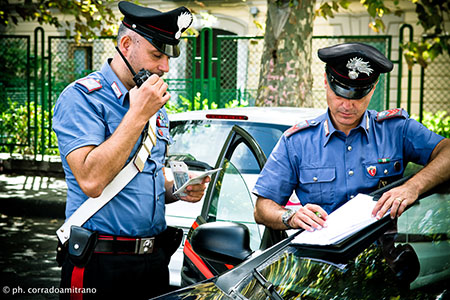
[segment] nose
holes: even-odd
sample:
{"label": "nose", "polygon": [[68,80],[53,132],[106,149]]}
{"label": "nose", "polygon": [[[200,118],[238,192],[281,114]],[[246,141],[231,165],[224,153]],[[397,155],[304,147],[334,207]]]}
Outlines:
{"label": "nose", "polygon": [[158,69],[164,73],[167,73],[169,70],[169,57],[165,55],[160,59]]}
{"label": "nose", "polygon": [[339,98],[340,102],[341,100],[342,105],[346,110],[352,108],[353,105],[352,100],[340,97]]}

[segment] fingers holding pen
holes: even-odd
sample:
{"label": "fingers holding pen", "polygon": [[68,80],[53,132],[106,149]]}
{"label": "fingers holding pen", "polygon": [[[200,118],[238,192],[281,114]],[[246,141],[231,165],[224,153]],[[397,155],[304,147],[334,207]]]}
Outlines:
{"label": "fingers holding pen", "polygon": [[328,216],[325,210],[323,210],[320,206],[312,204],[308,204],[301,207],[291,219],[290,223],[293,228],[302,228],[308,231],[320,230],[324,227],[327,227],[326,220]]}

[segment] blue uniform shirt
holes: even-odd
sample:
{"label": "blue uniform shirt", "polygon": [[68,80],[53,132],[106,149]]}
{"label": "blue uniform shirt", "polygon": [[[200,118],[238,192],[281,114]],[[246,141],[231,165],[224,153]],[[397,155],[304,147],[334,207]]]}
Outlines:
{"label": "blue uniform shirt", "polygon": [[281,205],[285,205],[294,190],[302,205],[309,203],[317,204],[329,213],[333,211],[359,193],[369,193],[375,190],[381,180],[394,179],[401,177],[408,162],[414,162],[423,165],[427,163],[434,148],[443,138],[427,129],[420,123],[408,117],[407,113],[399,108],[378,113],[374,111],[366,111],[359,126],[351,130],[348,136],[333,127],[328,112],[313,120],[308,120],[294,126],[283,135],[269,157],[253,189],[253,193],[262,197],[270,199]]}
{"label": "blue uniform shirt", "polygon": [[[68,187],[67,195],[66,214],[67,219],[88,198],[81,190],[66,160],[66,156],[74,150],[87,145],[99,145],[112,135],[129,108],[128,91],[115,74],[107,61],[101,69],[68,86],[61,94],[55,106],[53,120],[53,128],[57,135],[62,161]],[[84,227],[101,233],[126,236],[153,236],[166,229],[165,214],[165,178],[162,170],[167,147],[170,142],[168,117],[164,108],[157,111],[157,125],[156,129],[157,143],[145,165],[143,172],[137,174],[127,186],[106,205],[90,219],[85,223]],[[133,149],[127,162],[134,156],[142,138],[142,134]]]}

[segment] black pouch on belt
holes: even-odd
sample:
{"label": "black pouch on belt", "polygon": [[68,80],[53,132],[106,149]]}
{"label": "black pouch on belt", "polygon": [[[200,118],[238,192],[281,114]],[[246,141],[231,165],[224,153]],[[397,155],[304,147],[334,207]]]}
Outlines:
{"label": "black pouch on belt", "polygon": [[94,250],[97,240],[97,233],[78,226],[71,226],[71,231],[70,238],[68,242],[68,249],[69,257],[72,263],[78,267],[84,267],[88,262]]}
{"label": "black pouch on belt", "polygon": [[167,226],[167,229],[162,233],[160,237],[162,241],[162,245],[161,246],[164,251],[166,255],[168,260],[170,260],[170,258],[176,251],[180,245],[182,241],[183,237],[183,230],[179,228],[170,226]]}

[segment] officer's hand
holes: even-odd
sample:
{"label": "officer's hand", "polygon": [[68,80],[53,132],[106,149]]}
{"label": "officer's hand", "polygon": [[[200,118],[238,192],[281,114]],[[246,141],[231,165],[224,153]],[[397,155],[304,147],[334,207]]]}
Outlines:
{"label": "officer's hand", "polygon": [[384,193],[382,196],[377,202],[372,212],[372,216],[376,216],[377,220],[383,217],[389,209],[391,218],[399,217],[405,210],[407,206],[415,202],[418,197],[418,191],[412,186],[407,183],[402,185],[394,188]]}
{"label": "officer's hand", "polygon": [[129,92],[130,110],[134,111],[144,118],[144,120],[147,120],[159,110],[170,99],[170,95],[167,91],[168,85],[157,74],[153,74],[138,88],[136,87],[132,88]]}
{"label": "officer's hand", "polygon": [[327,226],[326,221],[328,215],[325,210],[323,210],[320,206],[313,204],[307,204],[301,207],[300,208],[293,217],[289,220],[289,224],[294,228],[302,228],[308,231],[314,231],[315,229],[319,230]]}
{"label": "officer's hand", "polygon": [[[211,178],[208,176],[204,178],[200,184],[191,185],[187,186],[185,192],[187,196],[180,197],[182,201],[193,202],[197,202],[201,200],[204,194],[204,192],[206,188],[206,183],[210,182]],[[190,178],[193,174],[189,174]]]}

